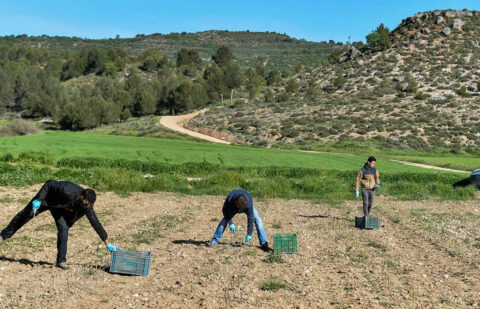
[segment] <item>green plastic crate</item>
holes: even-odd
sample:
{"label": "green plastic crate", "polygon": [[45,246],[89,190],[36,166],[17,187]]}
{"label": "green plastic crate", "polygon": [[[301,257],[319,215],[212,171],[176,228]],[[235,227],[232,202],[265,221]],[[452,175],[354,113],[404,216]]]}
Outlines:
{"label": "green plastic crate", "polygon": [[355,217],[355,227],[363,229],[379,229],[380,227],[380,221],[379,217],[369,216],[365,217],[361,216],[363,217]]}
{"label": "green plastic crate", "polygon": [[277,233],[279,234],[274,234],[274,253],[296,253],[297,251],[297,238],[296,234],[286,233]]}
{"label": "green plastic crate", "polygon": [[149,272],[149,270],[151,259],[151,252],[139,252],[123,250],[112,251],[110,271],[112,273],[128,274],[132,275],[147,276]]}

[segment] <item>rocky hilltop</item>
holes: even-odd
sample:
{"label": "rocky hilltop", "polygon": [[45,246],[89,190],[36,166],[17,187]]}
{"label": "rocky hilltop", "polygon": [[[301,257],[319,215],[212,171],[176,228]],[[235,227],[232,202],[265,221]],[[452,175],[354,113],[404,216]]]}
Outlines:
{"label": "rocky hilltop", "polygon": [[[454,151],[473,151],[480,143],[480,86],[480,13],[475,11],[440,10],[420,13],[404,19],[389,35],[389,46],[349,46],[330,63],[298,74],[265,90],[265,96],[226,108],[213,110],[190,121],[191,126],[213,128],[236,136],[237,142],[263,145],[296,143],[307,148],[311,145],[354,140],[369,141],[387,148],[395,147],[417,149],[431,149],[443,146]],[[293,84],[299,85],[294,91],[289,88]],[[272,89],[276,99],[270,98]]]}

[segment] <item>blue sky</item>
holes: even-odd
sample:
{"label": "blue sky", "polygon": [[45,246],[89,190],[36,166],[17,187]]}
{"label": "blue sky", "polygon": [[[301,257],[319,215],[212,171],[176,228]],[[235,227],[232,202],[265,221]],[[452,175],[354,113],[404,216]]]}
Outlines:
{"label": "blue sky", "polygon": [[404,18],[420,11],[446,8],[480,10],[480,1],[476,0],[395,0],[269,0],[240,0],[234,1],[222,0],[184,0],[156,1],[138,0],[134,1],[118,0],[55,1],[51,0],[0,0],[0,35],[9,35],[13,34],[78,36],[84,38],[106,38],[118,36],[123,37],[132,37],[139,34],[182,32],[194,32],[208,30],[228,30],[273,31],[313,41],[335,40],[346,42],[350,36],[352,41],[363,40],[368,33],[382,22],[391,29],[395,28]]}

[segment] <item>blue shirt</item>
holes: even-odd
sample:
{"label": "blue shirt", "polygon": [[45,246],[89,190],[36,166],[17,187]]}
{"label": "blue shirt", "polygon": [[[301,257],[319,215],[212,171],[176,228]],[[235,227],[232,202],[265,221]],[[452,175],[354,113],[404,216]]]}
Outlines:
{"label": "blue shirt", "polygon": [[[233,223],[232,218],[238,213],[247,213],[247,235],[252,235],[253,229],[254,216],[253,205],[253,200],[251,196],[246,190],[237,189],[230,192],[227,197],[224,203],[222,210],[224,217],[228,222],[229,224]],[[247,199],[248,203],[247,209],[242,210],[237,209],[234,203],[235,198],[240,195],[244,195]]]}

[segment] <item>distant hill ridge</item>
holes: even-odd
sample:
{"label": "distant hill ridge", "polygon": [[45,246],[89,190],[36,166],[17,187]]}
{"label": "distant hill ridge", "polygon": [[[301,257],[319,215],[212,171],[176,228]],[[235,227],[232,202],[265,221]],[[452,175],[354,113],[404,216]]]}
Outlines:
{"label": "distant hill ridge", "polygon": [[228,31],[211,30],[197,33],[179,33],[161,34],[157,33],[149,35],[140,34],[133,38],[85,39],[75,37],[53,36],[33,36],[21,35],[0,37],[0,43],[15,44],[20,44],[59,51],[64,50],[77,50],[96,47],[101,49],[120,48],[132,55],[137,55],[147,48],[155,48],[168,56],[173,58],[181,48],[196,48],[204,60],[210,60],[211,56],[220,45],[227,45],[232,48],[237,59],[242,66],[248,66],[259,63],[269,64],[278,67],[299,65],[314,66],[320,64],[330,53],[333,48],[343,44],[332,41],[326,42],[312,42],[301,39],[296,39],[284,34],[272,32]]}

